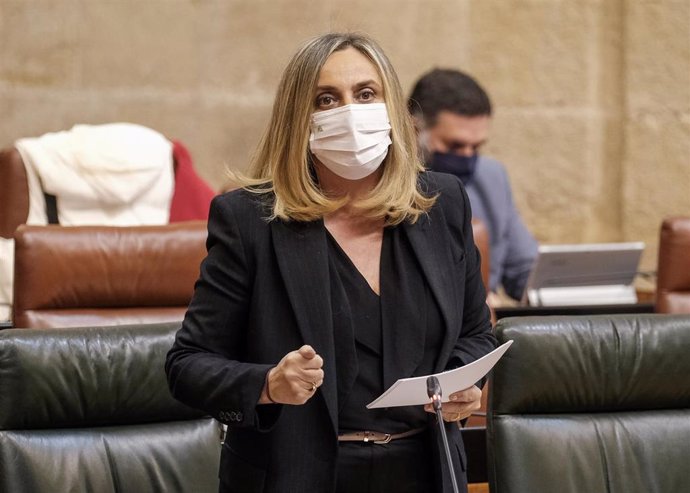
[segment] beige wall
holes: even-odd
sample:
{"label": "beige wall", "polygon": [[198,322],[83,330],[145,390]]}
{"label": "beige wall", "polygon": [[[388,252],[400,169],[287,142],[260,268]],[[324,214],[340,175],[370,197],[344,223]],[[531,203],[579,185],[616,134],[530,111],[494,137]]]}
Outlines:
{"label": "beige wall", "polygon": [[658,227],[662,217],[671,214],[690,215],[690,0],[370,0],[366,1],[246,0],[0,0],[0,147],[10,146],[15,138],[68,128],[73,124],[130,121],[150,126],[187,143],[203,176],[219,187],[224,181],[224,166],[243,168],[266,121],[280,71],[299,42],[315,34],[334,29],[364,30],[377,38],[390,55],[407,91],[420,73],[434,66],[457,67],[474,73],[491,93],[496,107],[493,137],[486,151],[507,163],[516,200],[529,227],[542,242],[645,240],[648,245],[644,268],[654,268]]}

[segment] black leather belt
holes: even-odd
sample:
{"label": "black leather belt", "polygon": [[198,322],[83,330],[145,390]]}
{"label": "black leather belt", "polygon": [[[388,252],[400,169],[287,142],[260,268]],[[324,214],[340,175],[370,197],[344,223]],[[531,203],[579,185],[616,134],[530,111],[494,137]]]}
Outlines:
{"label": "black leather belt", "polygon": [[348,442],[352,441],[365,442],[369,442],[377,444],[385,444],[391,441],[416,435],[421,433],[427,430],[426,426],[421,428],[415,429],[400,433],[394,434],[372,431],[360,431],[344,433],[338,436],[338,441]]}

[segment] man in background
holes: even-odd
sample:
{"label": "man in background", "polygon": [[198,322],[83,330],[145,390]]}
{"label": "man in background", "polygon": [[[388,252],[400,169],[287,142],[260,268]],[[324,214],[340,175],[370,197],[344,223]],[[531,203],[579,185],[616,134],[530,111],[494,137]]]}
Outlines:
{"label": "man in background", "polygon": [[510,183],[505,168],[499,161],[479,154],[480,149],[488,138],[492,107],[488,95],[473,78],[457,70],[434,69],[421,77],[415,85],[408,101],[408,107],[414,118],[427,167],[434,171],[450,173],[461,179],[468,193],[474,218],[480,219],[488,228],[490,240],[490,281],[488,289],[495,293],[501,285],[506,294],[515,299],[521,299],[531,267],[537,254],[537,243],[522,221],[513,201]]}

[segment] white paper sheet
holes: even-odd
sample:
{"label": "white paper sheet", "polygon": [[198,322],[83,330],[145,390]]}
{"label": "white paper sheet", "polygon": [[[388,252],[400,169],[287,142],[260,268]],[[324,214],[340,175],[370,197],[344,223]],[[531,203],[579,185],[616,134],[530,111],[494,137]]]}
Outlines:
{"label": "white paper sheet", "polygon": [[[438,379],[442,390],[442,402],[448,402],[448,398],[452,393],[469,388],[476,383],[489,372],[514,341],[508,341],[490,353],[475,361],[459,368],[440,373],[434,374]],[[423,405],[430,402],[427,392],[426,381],[429,375],[418,377],[399,379],[387,390],[376,399],[367,405],[367,409],[416,405]]]}

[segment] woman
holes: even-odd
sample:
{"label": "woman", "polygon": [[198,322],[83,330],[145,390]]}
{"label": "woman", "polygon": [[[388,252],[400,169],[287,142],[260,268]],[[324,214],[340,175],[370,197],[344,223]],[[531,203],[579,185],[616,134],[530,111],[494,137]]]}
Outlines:
{"label": "woman", "polygon": [[[190,307],[165,364],[171,389],[177,399],[206,411],[230,426],[220,464],[221,492],[450,491],[450,479],[430,406],[367,410],[364,406],[399,378],[426,374],[461,366],[494,349],[477,250],[473,242],[468,199],[458,179],[449,175],[425,174],[417,156],[416,141],[397,77],[381,49],[369,38],[353,34],[327,34],[305,44],[290,61],[281,80],[268,129],[260,143],[244,188],[214,199],[209,220],[208,250]],[[479,407],[481,392],[476,386],[453,395],[443,411],[459,484],[464,484],[464,453],[457,423]]]}

